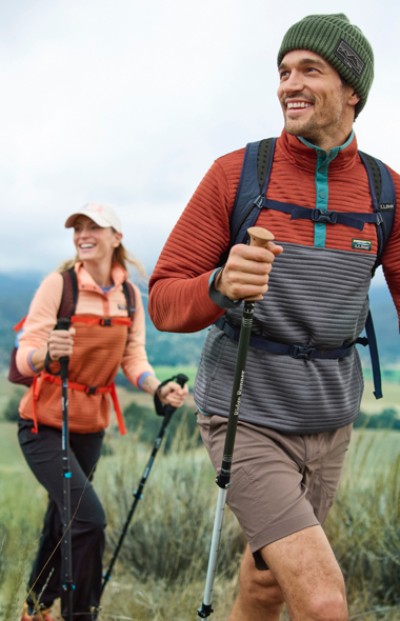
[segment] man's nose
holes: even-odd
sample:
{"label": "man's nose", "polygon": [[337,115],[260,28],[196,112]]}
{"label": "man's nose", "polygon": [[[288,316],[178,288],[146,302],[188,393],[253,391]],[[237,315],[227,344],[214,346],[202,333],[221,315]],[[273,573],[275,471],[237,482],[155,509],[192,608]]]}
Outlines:
{"label": "man's nose", "polygon": [[287,93],[292,92],[297,92],[302,91],[303,87],[303,82],[301,74],[298,72],[291,72],[287,79],[281,84],[283,92]]}

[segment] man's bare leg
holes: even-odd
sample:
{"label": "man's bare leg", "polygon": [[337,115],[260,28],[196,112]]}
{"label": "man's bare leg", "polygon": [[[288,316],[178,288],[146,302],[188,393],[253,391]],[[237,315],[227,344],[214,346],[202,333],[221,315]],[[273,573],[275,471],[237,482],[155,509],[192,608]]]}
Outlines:
{"label": "man's bare leg", "polygon": [[319,526],[313,526],[274,542],[261,550],[261,554],[280,586],[292,621],[348,621],[348,614],[344,581],[343,576],[323,529]]}
{"label": "man's bare leg", "polygon": [[282,592],[270,570],[262,571],[256,569],[253,556],[247,545],[241,564],[240,575],[239,593],[235,601],[230,615],[227,621],[279,621],[283,600]]}
{"label": "man's bare leg", "polygon": [[246,548],[240,571],[240,591],[227,621],[279,621],[283,601],[287,604],[291,621],[348,621],[348,614],[343,576],[324,532],[320,526],[313,526],[272,543],[261,550],[263,558],[272,571],[260,571],[256,569],[250,549]]}

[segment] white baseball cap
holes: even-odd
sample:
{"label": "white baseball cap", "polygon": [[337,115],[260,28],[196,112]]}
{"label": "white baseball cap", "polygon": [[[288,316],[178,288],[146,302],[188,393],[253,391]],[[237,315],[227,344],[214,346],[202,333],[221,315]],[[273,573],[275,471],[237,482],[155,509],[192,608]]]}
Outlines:
{"label": "white baseball cap", "polygon": [[87,217],[94,221],[98,225],[103,228],[111,227],[115,229],[117,232],[122,233],[122,228],[121,223],[115,212],[111,207],[95,203],[89,203],[84,205],[82,209],[70,215],[65,222],[65,228],[72,228],[74,225],[77,218],[82,215]]}

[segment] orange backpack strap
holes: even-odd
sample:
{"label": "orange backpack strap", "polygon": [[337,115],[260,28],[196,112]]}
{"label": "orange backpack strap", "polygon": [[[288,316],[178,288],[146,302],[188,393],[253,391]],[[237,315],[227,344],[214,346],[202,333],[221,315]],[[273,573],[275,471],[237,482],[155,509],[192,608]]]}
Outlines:
{"label": "orange backpack strap", "polygon": [[114,325],[120,325],[131,326],[132,322],[131,318],[125,317],[115,317],[107,318],[88,315],[89,316],[81,315],[74,315],[71,319],[71,323],[77,323],[84,324],[90,326],[94,326],[98,325],[106,327],[110,327]]}
{"label": "orange backpack strap", "polygon": [[[109,386],[91,386],[75,382],[68,381],[68,388],[72,390],[76,390],[81,392],[85,392],[88,396],[98,394],[110,394],[116,414],[119,430],[122,435],[125,435],[127,432],[120,406],[114,381]],[[37,431],[35,402],[39,398],[41,382],[45,381],[54,385],[61,386],[62,381],[60,377],[42,371],[38,379],[36,394],[34,391],[34,418],[36,430]]]}
{"label": "orange backpack strap", "polygon": [[13,326],[13,330],[18,334],[21,330],[25,322],[26,318],[26,316],[24,316],[18,323]]}
{"label": "orange backpack strap", "polygon": [[120,406],[116,389],[115,383],[113,382],[110,387],[110,394],[113,404],[115,411],[119,429],[121,435],[125,435],[127,432],[122,412]]}

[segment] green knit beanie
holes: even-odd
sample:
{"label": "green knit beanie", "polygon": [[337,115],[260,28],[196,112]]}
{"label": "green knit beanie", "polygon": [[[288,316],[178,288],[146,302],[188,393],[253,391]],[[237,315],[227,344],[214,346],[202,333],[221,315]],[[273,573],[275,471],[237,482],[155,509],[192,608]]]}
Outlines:
{"label": "green knit beanie", "polygon": [[292,50],[305,49],[313,51],[329,62],[345,81],[351,85],[360,98],[355,110],[356,117],[365,105],[374,75],[374,58],[371,46],[359,28],[351,23],[345,14],[309,15],[292,26],[284,36],[278,55],[278,67],[286,53]]}

